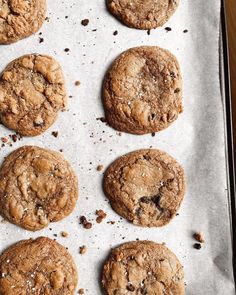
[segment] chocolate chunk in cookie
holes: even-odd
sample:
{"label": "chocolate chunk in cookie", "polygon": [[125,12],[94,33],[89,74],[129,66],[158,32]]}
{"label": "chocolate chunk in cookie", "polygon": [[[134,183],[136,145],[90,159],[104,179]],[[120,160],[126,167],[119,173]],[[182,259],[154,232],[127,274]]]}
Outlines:
{"label": "chocolate chunk in cookie", "polygon": [[106,0],[109,11],[122,22],[126,25],[133,28],[139,29],[143,29],[147,30],[150,29],[154,29],[161,26],[166,23],[176,10],[179,4],[180,0],[135,0],[129,1],[131,0]]}
{"label": "chocolate chunk in cookie", "polygon": [[21,241],[7,249],[0,257],[0,294],[5,295],[14,295],[18,294],[23,295],[39,294],[56,295],[70,295],[74,294],[77,283],[77,272],[75,264],[71,256],[65,248],[55,241],[45,237],[41,237],[34,240],[32,239]]}
{"label": "chocolate chunk in cookie", "polygon": [[46,13],[46,0],[32,0],[28,1],[24,0],[0,0],[0,44],[7,44],[12,43],[27,37],[35,33],[39,30],[43,23],[45,19]]}
{"label": "chocolate chunk in cookie", "polygon": [[184,284],[184,275],[183,268],[176,256],[164,245],[148,241],[138,241],[126,243],[112,250],[108,259],[103,268],[102,283],[105,290],[105,294],[110,295],[165,295],[163,294],[170,295],[184,295],[185,291]]}
{"label": "chocolate chunk in cookie", "polygon": [[55,222],[61,220],[72,212],[76,203],[78,195],[78,189],[77,178],[68,162],[64,159],[60,153],[33,146],[24,146],[11,153],[5,160],[0,169],[0,214],[11,222],[20,226],[26,229],[34,231],[39,230],[45,227],[51,222]]}
{"label": "chocolate chunk in cookie", "polygon": [[35,136],[41,134],[53,124],[57,117],[58,112],[64,109],[66,104],[67,99],[63,74],[60,66],[56,60],[49,56],[35,54],[31,54],[20,57],[9,64],[1,75],[0,80],[0,121],[7,127],[14,130],[22,135],[29,136]]}
{"label": "chocolate chunk in cookie", "polygon": [[151,227],[159,227],[167,224],[176,214],[180,206],[184,196],[185,190],[185,180],[183,168],[178,164],[176,160],[164,152],[152,149],[145,149],[132,152],[119,158],[114,162],[110,166],[105,173],[103,187],[106,195],[110,201],[112,208],[120,215],[137,225]]}
{"label": "chocolate chunk in cookie", "polygon": [[140,135],[144,134],[157,132],[166,128],[175,121],[183,110],[182,101],[182,79],[179,65],[177,59],[168,51],[158,47],[145,46],[130,49],[121,54],[114,62],[105,77],[103,87],[103,101],[107,123],[119,131]]}

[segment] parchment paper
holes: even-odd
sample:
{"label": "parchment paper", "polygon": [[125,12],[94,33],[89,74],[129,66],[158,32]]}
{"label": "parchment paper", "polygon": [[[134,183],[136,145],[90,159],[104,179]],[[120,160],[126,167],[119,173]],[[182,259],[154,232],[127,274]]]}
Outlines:
{"label": "parchment paper", "polygon": [[[186,293],[190,295],[230,295],[235,294],[233,279],[229,207],[227,192],[225,146],[223,108],[219,77],[219,44],[220,0],[202,0],[194,1],[182,0],[178,11],[164,27],[153,31],[148,35],[146,31],[130,29],[120,23],[106,11],[104,0],[89,1],[75,0],[60,1],[48,0],[48,19],[41,30],[44,42],[40,43],[38,34],[12,45],[0,47],[0,69],[2,70],[11,60],[24,54],[36,52],[52,55],[62,64],[66,79],[69,98],[68,110],[60,115],[56,123],[43,135],[33,138],[24,138],[10,147],[0,148],[0,161],[14,149],[27,144],[36,145],[56,150],[63,149],[63,154],[71,163],[78,174],[80,186],[80,196],[75,210],[69,217],[60,222],[50,225],[50,228],[34,233],[23,230],[9,223],[0,223],[0,251],[20,240],[44,235],[53,238],[58,234],[57,241],[68,247],[77,264],[79,275],[79,288],[84,288],[88,295],[101,294],[99,282],[101,266],[108,254],[111,247],[137,239],[149,239],[159,242],[165,242],[170,249],[175,252],[184,266],[186,277]],[[136,136],[125,134],[118,136],[116,131],[95,119],[104,115],[100,95],[101,85],[104,74],[111,62],[123,51],[131,47],[140,45],[157,45],[168,49],[176,55],[181,65],[184,81],[184,101],[185,111],[172,126],[156,135]],[[101,189],[102,173],[95,170],[100,163],[106,167],[114,160],[125,153],[150,146],[164,150],[177,159],[185,167],[187,178],[187,192],[179,215],[168,225],[162,228],[145,229],[133,225],[123,220],[111,209]],[[193,231],[202,231],[207,242],[200,251],[193,249]],[[83,229],[78,220],[79,215],[84,215],[94,223],[91,230]],[[102,209],[109,215],[102,224],[95,223],[95,209]],[[0,136],[8,136],[11,132],[0,125]],[[81,245],[86,245],[88,249],[87,253],[81,256],[78,250]],[[87,17],[90,21],[86,28],[79,22]],[[63,230],[69,233],[69,238],[62,238],[59,233]],[[51,135],[51,131],[58,131],[60,135],[56,139]],[[165,32],[165,26],[171,27],[173,31]],[[77,80],[82,81],[79,87],[73,84]],[[115,221],[115,225],[107,224],[108,221]],[[118,30],[118,36],[113,35],[114,30]],[[70,49],[69,53],[64,52],[65,47]],[[182,33],[186,28],[189,33]]]}

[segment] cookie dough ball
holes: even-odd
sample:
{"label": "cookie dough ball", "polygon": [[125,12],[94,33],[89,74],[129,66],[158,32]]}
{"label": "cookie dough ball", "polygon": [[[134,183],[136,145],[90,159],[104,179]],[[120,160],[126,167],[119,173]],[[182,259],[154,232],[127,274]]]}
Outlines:
{"label": "cookie dough ball", "polygon": [[159,150],[151,149],[145,149],[132,152],[119,158],[114,162],[110,166],[106,171],[104,177],[104,191],[110,202],[113,209],[120,215],[136,225],[150,227],[159,227],[168,224],[171,219],[175,217],[183,199],[185,191],[185,180],[183,168],[179,165],[177,161],[166,153]]}
{"label": "cookie dough ball", "polygon": [[39,30],[43,23],[45,19],[46,13],[46,0],[29,0],[31,1],[23,0],[0,0],[0,44],[6,44],[13,43],[17,41],[27,37],[35,33]]}
{"label": "cookie dough ball", "polygon": [[77,272],[75,264],[71,256],[65,248],[55,241],[45,237],[41,237],[34,240],[32,239],[21,241],[7,249],[0,257],[0,295],[14,295],[18,294],[23,295],[35,294],[56,295],[73,295],[77,284]]}
{"label": "cookie dough ball", "polygon": [[140,29],[154,29],[161,26],[166,23],[176,10],[179,4],[180,0],[131,0],[106,0],[109,11],[117,18],[126,25],[133,28]]}
{"label": "cookie dough ball", "polygon": [[176,256],[164,245],[148,241],[139,241],[137,242],[130,242],[123,245],[112,250],[107,262],[105,264],[103,270],[102,283],[105,290],[105,294],[110,295],[139,295],[143,294],[148,295],[185,295],[183,268]]}
{"label": "cookie dough ball", "polygon": [[34,54],[30,54],[21,57],[11,62],[2,73],[0,79],[0,120],[7,128],[14,130],[22,135],[29,136],[35,136],[40,134],[47,130],[54,122],[56,120],[58,112],[65,109],[67,98],[63,74],[60,66],[56,60],[49,56]]}
{"label": "cookie dough ball", "polygon": [[78,187],[77,178],[70,165],[62,156],[60,153],[33,146],[24,146],[11,153],[5,160],[0,169],[0,213],[9,221],[25,229],[34,231],[39,230],[47,226],[51,222],[59,221],[69,215],[75,207],[78,196]]}
{"label": "cookie dough ball", "polygon": [[183,110],[182,99],[182,79],[179,65],[177,59],[168,51],[159,47],[145,46],[130,49],[121,54],[114,62],[105,77],[103,87],[103,101],[106,119],[109,125],[119,131],[140,135],[150,133],[157,132],[166,128],[175,121]]}

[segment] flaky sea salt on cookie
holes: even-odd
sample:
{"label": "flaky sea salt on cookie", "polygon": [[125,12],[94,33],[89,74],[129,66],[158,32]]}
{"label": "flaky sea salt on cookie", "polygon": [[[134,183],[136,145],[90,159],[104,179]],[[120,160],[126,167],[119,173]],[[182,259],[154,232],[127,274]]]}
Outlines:
{"label": "flaky sea salt on cookie", "polygon": [[103,85],[103,101],[106,119],[109,125],[119,131],[140,135],[144,134],[157,132],[166,128],[172,124],[183,110],[182,99],[182,78],[179,64],[175,56],[168,51],[159,47],[149,46],[143,46],[130,49],[122,53],[112,64],[105,77]]}
{"label": "flaky sea salt on cookie", "polygon": [[122,22],[128,26],[133,28],[140,29],[154,29],[161,26],[166,23],[169,19],[174,13],[178,7],[180,0],[120,0],[106,0],[107,6],[110,12]]}
{"label": "flaky sea salt on cookie", "polygon": [[67,98],[63,73],[59,63],[53,58],[49,56],[36,54],[28,54],[30,55],[25,55],[11,62],[2,73],[0,77],[0,120],[6,127],[26,136],[35,136],[40,134],[47,130],[55,121],[59,112],[65,109]]}
{"label": "flaky sea salt on cookie", "polygon": [[107,295],[171,295],[185,295],[184,280],[184,275],[183,268],[178,259],[166,246],[149,241],[138,241],[126,243],[112,250],[108,259],[104,266],[102,276],[102,284]]}
{"label": "flaky sea salt on cookie", "polygon": [[75,207],[78,196],[78,185],[77,178],[69,163],[64,159],[60,153],[34,146],[24,146],[11,153],[5,160],[0,168],[0,212],[3,217],[15,224],[28,230],[36,231],[48,226],[49,223],[58,221],[69,215]]}
{"label": "flaky sea salt on cookie", "polygon": [[28,1],[24,0],[0,0],[0,44],[6,44],[13,43],[17,41],[27,37],[35,33],[39,30],[43,23],[45,19],[46,13],[46,0],[32,0]]}
{"label": "flaky sea salt on cookie", "polygon": [[18,294],[23,295],[39,294],[52,295],[60,294],[67,295],[72,295],[75,291],[77,283],[77,272],[75,264],[71,256],[65,247],[64,247],[55,241],[45,237],[41,237],[34,240],[33,239],[25,240],[19,242],[5,250],[0,257],[0,295],[14,295]]}
{"label": "flaky sea salt on cookie", "polygon": [[184,197],[185,191],[185,181],[184,170],[176,160],[163,151],[152,149],[145,149],[132,152],[119,158],[111,164],[105,173],[103,185],[104,191],[110,202],[113,209],[120,215],[136,225],[150,227],[159,227],[167,224],[175,217]]}

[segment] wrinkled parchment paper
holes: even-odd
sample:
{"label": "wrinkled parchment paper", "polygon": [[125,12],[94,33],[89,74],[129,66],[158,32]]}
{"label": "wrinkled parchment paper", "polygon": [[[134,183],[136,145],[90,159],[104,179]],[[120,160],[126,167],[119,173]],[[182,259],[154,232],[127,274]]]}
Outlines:
{"label": "wrinkled parchment paper", "polygon": [[[128,28],[120,23],[106,11],[104,0],[91,1],[81,0],[54,1],[48,0],[48,13],[49,21],[46,21],[41,30],[44,42],[39,43],[39,34],[12,45],[0,47],[0,67],[1,71],[13,59],[25,54],[34,52],[52,55],[62,64],[66,79],[69,98],[68,110],[60,115],[56,123],[43,135],[33,138],[24,138],[9,147],[0,148],[0,162],[10,152],[23,145],[29,144],[57,150],[63,149],[63,154],[71,163],[78,174],[80,186],[80,196],[75,210],[69,217],[39,232],[33,233],[21,229],[9,223],[0,223],[0,251],[20,240],[44,235],[53,238],[58,234],[57,241],[68,247],[77,264],[79,275],[79,288],[84,288],[87,295],[101,294],[99,281],[101,266],[108,254],[111,247],[136,239],[149,239],[159,242],[165,242],[170,249],[175,252],[184,266],[186,277],[186,294],[191,295],[235,295],[232,270],[232,256],[229,209],[227,189],[224,126],[222,96],[220,92],[219,69],[219,50],[220,0],[204,0],[192,1],[182,0],[178,11],[164,27],[153,31],[148,35],[146,31],[141,31]],[[140,45],[157,45],[168,49],[176,55],[181,65],[184,81],[184,101],[185,111],[172,126],[156,135],[137,136],[125,134],[118,136],[116,131],[95,119],[104,115],[100,97],[101,83],[105,72],[112,61],[123,51],[131,47]],[[187,193],[178,216],[168,225],[162,228],[145,229],[135,226],[123,220],[111,209],[101,189],[102,173],[95,170],[100,163],[106,167],[114,160],[125,153],[150,146],[164,150],[177,159],[185,167],[187,178]],[[200,251],[193,249],[193,231],[202,231],[207,242]],[[84,215],[94,223],[91,230],[83,229],[78,220],[79,215]],[[102,224],[95,223],[95,209],[102,209],[109,215]],[[0,136],[8,136],[11,132],[0,125]],[[86,254],[81,256],[78,250],[81,245],[86,245],[88,249]],[[81,19],[90,19],[89,25],[85,27],[81,25]],[[69,237],[63,238],[59,235],[62,230],[69,232]],[[51,135],[51,131],[58,131],[60,135],[56,139]],[[171,27],[172,31],[166,33],[165,26]],[[82,81],[79,87],[73,84],[78,80]],[[64,52],[65,47],[70,49],[69,53]],[[107,221],[116,221],[113,226]],[[117,30],[118,36],[112,35]],[[186,28],[188,33],[182,33]]]}

